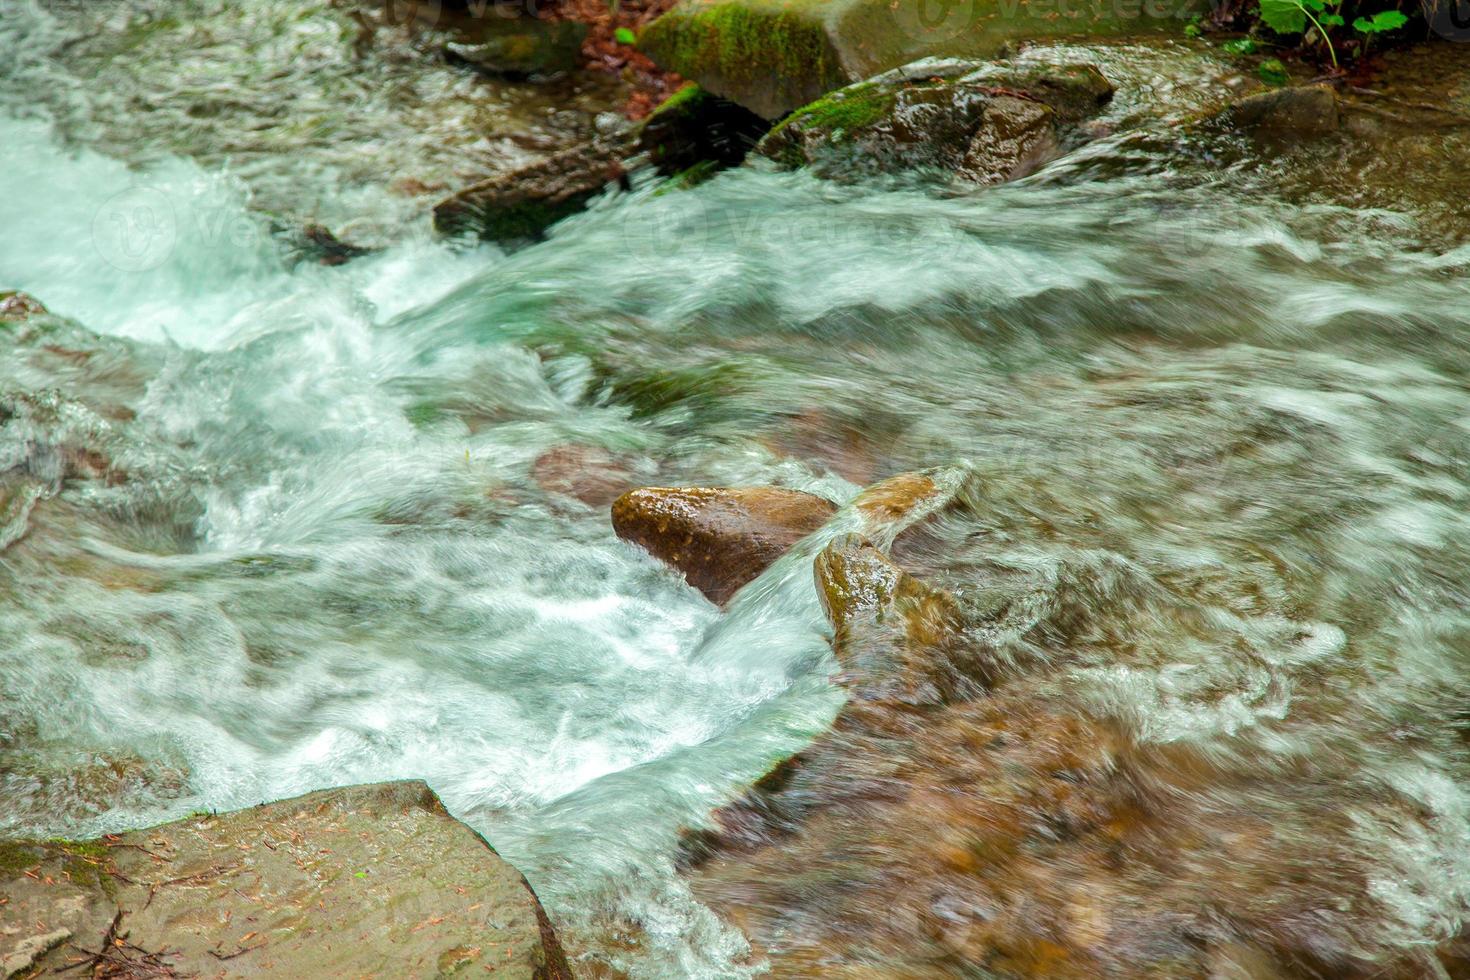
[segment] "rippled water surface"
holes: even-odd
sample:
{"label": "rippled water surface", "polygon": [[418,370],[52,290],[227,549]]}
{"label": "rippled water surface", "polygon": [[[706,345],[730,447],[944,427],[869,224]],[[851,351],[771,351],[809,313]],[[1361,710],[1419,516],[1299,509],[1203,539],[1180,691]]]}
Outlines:
{"label": "rippled water surface", "polygon": [[[0,328],[0,833],[85,835],[357,781],[421,776],[530,877],[560,925],[593,937],[635,920],[647,936],[644,953],[598,953],[648,976],[729,976],[749,970],[742,938],[692,899],[672,868],[677,834],[825,728],[842,703],[806,553],[780,564],[723,614],[645,554],[614,539],[605,512],[545,477],[545,459],[570,457],[610,483],[777,483],[848,501],[861,485],[910,468],[959,465],[981,489],[939,577],[956,590],[1007,588],[1100,625],[1053,656],[1049,691],[1153,744],[1185,744],[1280,775],[1334,759],[1319,778],[1403,804],[1363,811],[1350,840],[1380,902],[1368,942],[1429,943],[1457,930],[1470,896],[1466,665],[1470,649],[1470,249],[1419,238],[1412,217],[1242,194],[1250,175],[1123,137],[1014,186],[961,194],[898,184],[839,185],[748,167],[677,195],[646,186],[602,201],[532,249],[455,251],[414,236],[340,268],[287,263],[259,194],[299,163],[317,195],[322,154],[270,134],[249,166],[159,138],[155,105],[81,87],[60,130],[35,111],[0,121],[0,283],[36,294],[53,314]],[[325,207],[402,216],[382,183],[357,175]],[[263,81],[254,99],[280,99],[281,128],[302,122],[280,87]],[[39,61],[5,81],[12,96],[58,68]],[[75,120],[103,110],[120,118],[80,139]]]}

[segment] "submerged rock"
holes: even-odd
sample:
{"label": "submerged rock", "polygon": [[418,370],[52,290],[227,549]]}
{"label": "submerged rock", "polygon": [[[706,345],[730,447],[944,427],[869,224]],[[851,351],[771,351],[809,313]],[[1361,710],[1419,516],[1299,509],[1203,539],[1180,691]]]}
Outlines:
{"label": "submerged rock", "polygon": [[1183,0],[1177,3],[1050,4],[997,0],[962,0],[940,4],[919,0],[689,0],[678,5],[643,30],[638,43],[660,66],[692,79],[711,92],[737,102],[768,119],[776,119],[845,85],[926,57],[992,58],[1013,42],[1083,35],[1110,36],[1179,31],[1191,18],[1210,11],[1204,0]]}
{"label": "submerged rock", "polygon": [[638,545],[682,572],[690,583],[717,604],[725,604],[740,588],[755,578],[800,539],[821,527],[837,509],[831,502],[811,494],[773,487],[745,488],[641,488],[625,494],[612,504],[612,523],[617,536]]}
{"label": "submerged rock", "polygon": [[18,322],[35,315],[47,313],[46,309],[41,302],[28,294],[17,290],[0,290],[0,322]]}
{"label": "submerged rock", "polygon": [[1188,159],[1197,160],[1197,137],[1224,139],[1209,144],[1211,167],[1247,164],[1270,172],[1273,194],[1293,203],[1334,205],[1362,210],[1379,209],[1411,217],[1417,233],[1436,248],[1455,248],[1470,240],[1470,209],[1465,208],[1461,161],[1470,158],[1470,46],[1448,43],[1430,43],[1388,51],[1357,84],[1296,86],[1247,96],[1189,128]]}
{"label": "submerged rock", "polygon": [[972,656],[965,642],[963,609],[951,593],[926,583],[898,567],[872,543],[852,535],[833,542],[815,560],[817,591],[834,631],[833,652],[844,668],[843,682],[857,697],[895,701],[913,705],[940,704],[976,695],[997,681],[996,664],[983,656]]}
{"label": "submerged rock", "polygon": [[1006,66],[999,68],[972,62],[925,60],[842,89],[794,112],[761,141],[756,151],[788,167],[808,166],[823,176],[836,177],[924,168],[943,171],[977,183],[993,183],[1023,177],[1057,156],[1072,137],[1074,125],[1099,111],[1111,97],[1113,88],[1095,67]]}
{"label": "submerged rock", "polygon": [[408,781],[328,790],[227,814],[196,816],[167,825],[86,842],[22,841],[0,844],[0,959],[5,977],[87,966],[86,975],[107,976],[434,976],[468,970],[506,979],[569,980],[572,974],[549,922],[526,881],[471,829],[452,818],[424,782]]}
{"label": "submerged rock", "polygon": [[472,42],[451,42],[446,45],[446,54],[452,60],[492,74],[515,78],[556,75],[574,70],[580,63],[582,45],[589,32],[587,25],[568,20],[559,20],[530,16],[508,18],[491,15],[477,21],[477,38]]}
{"label": "submerged rock", "polygon": [[536,458],[531,467],[531,477],[544,491],[574,498],[589,506],[606,507],[635,484],[633,473],[627,463],[601,447],[570,443],[553,446]]}
{"label": "submerged rock", "polygon": [[472,234],[508,245],[539,241],[552,224],[582,210],[593,197],[615,184],[626,188],[630,171],[650,165],[663,175],[695,179],[741,162],[769,127],[765,121],[733,103],[718,98],[692,85],[667,98],[641,125],[620,129],[516,170],[498,174],[464,188],[434,207],[434,225],[439,234],[452,235]]}
{"label": "submerged rock", "polygon": [[627,172],[625,161],[632,151],[630,140],[610,136],[580,145],[519,169],[474,183],[437,204],[434,210],[434,229],[445,236],[474,235],[505,244],[524,244],[541,240],[551,225],[583,209],[588,201],[612,184],[624,181]]}

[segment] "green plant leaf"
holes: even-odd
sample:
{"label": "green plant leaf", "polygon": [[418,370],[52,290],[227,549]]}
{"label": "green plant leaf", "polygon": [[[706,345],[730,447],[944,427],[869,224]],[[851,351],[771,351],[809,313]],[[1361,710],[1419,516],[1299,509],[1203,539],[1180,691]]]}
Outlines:
{"label": "green plant leaf", "polygon": [[1274,31],[1281,34],[1299,34],[1304,30],[1306,22],[1305,10],[1297,0],[1259,0],[1261,20]]}
{"label": "green plant leaf", "polygon": [[1319,22],[1325,27],[1340,27],[1345,23],[1344,18],[1339,14],[1334,13],[1324,15],[1319,18]]}
{"label": "green plant leaf", "polygon": [[1361,33],[1368,34],[1380,33],[1397,29],[1403,27],[1408,21],[1408,17],[1400,11],[1394,10],[1385,10],[1374,14],[1372,18],[1358,17],[1353,23],[1354,29]]}
{"label": "green plant leaf", "polygon": [[1257,46],[1253,39],[1249,38],[1240,38],[1225,42],[1222,46],[1223,50],[1231,54],[1240,55],[1248,55],[1253,53],[1257,50]]}
{"label": "green plant leaf", "polygon": [[619,44],[632,45],[636,43],[636,35],[631,29],[624,27],[620,27],[615,30],[614,37]]}

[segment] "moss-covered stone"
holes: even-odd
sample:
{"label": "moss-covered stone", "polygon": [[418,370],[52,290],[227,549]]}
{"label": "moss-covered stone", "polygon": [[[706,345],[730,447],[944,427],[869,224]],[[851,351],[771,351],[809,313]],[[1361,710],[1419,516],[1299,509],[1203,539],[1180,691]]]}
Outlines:
{"label": "moss-covered stone", "polygon": [[[756,0],[750,3],[687,4],[675,8],[645,29],[639,38],[639,46],[661,65],[692,77],[708,90],[737,102],[769,120],[851,80],[844,73],[836,50],[821,21],[801,5],[790,5],[774,0]],[[674,65],[684,65],[694,70],[684,73]]]}
{"label": "moss-covered stone", "polygon": [[927,59],[830,93],[791,114],[762,140],[756,151],[787,167],[810,166],[823,176],[842,177],[917,169],[945,171],[975,182],[991,183],[1020,177],[1042,165],[1074,141],[1074,124],[1098,111],[1112,95],[1111,85],[1091,66],[1043,67]]}
{"label": "moss-covered stone", "polygon": [[687,0],[648,26],[638,43],[656,62],[772,120],[845,85],[924,57],[991,58],[1014,42],[1075,36],[1117,36],[1146,33],[1175,33],[1194,17],[1208,11],[1207,0],[1094,0],[1080,3],[1067,0],[957,0],[942,4],[927,0]]}
{"label": "moss-covered stone", "polygon": [[744,107],[714,95],[694,84],[683,87],[658,106],[643,123],[638,134],[638,148],[659,171],[667,176],[683,175],[685,186],[699,182],[715,171],[740,163],[770,127],[767,122]]}

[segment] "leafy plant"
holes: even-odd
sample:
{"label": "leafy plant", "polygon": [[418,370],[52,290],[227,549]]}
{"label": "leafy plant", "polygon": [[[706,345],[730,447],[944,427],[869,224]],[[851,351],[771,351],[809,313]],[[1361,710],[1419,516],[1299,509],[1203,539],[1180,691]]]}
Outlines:
{"label": "leafy plant", "polygon": [[1257,45],[1253,39],[1249,38],[1239,38],[1225,42],[1222,46],[1223,50],[1231,54],[1240,55],[1247,55],[1255,53],[1257,49]]}
{"label": "leafy plant", "polygon": [[1334,68],[1339,67],[1336,53],[1329,36],[1328,28],[1319,17],[1335,18],[1340,25],[1341,19],[1335,8],[1328,12],[1326,0],[1260,0],[1261,20],[1274,31],[1283,34],[1299,34],[1305,32],[1307,23],[1311,23],[1327,46],[1328,53]]}
{"label": "leafy plant", "polygon": [[[1332,29],[1343,27],[1346,23],[1341,11],[1344,0],[1259,0],[1261,20],[1274,31],[1281,34],[1301,34],[1306,32],[1308,23],[1314,28],[1317,36],[1326,47],[1333,67],[1338,68],[1338,59],[1331,35]],[[1372,36],[1404,26],[1409,18],[1395,8],[1374,13],[1371,17],[1359,16],[1352,22],[1353,29],[1363,36],[1363,51]]]}
{"label": "leafy plant", "polygon": [[624,27],[619,27],[614,32],[614,37],[617,43],[630,46],[636,44],[636,34],[631,29]]}
{"label": "leafy plant", "polygon": [[1365,34],[1373,34],[1385,32],[1400,28],[1407,24],[1409,17],[1398,10],[1385,10],[1374,14],[1371,18],[1361,17],[1356,18],[1353,23],[1354,29]]}

